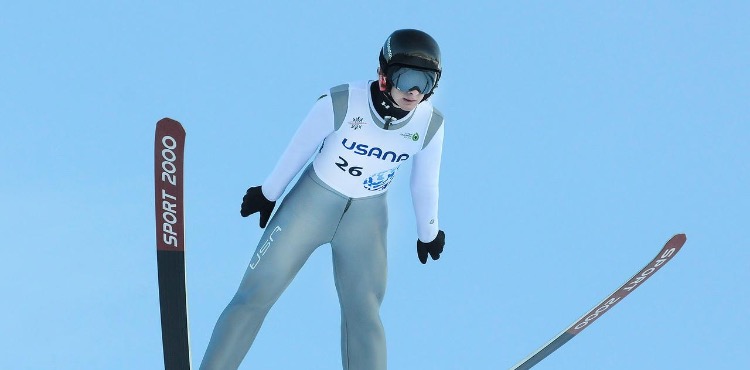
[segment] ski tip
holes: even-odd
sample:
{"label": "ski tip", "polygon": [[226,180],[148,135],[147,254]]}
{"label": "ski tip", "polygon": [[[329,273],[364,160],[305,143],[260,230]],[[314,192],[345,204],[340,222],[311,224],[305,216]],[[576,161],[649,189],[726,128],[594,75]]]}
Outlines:
{"label": "ski tip", "polygon": [[677,250],[678,250],[683,246],[687,239],[686,234],[682,233],[674,235],[667,243],[666,242],[665,248],[673,248]]}
{"label": "ski tip", "polygon": [[183,136],[185,135],[185,130],[179,121],[166,117],[161,119],[157,122],[156,126],[157,134],[161,130],[167,131],[168,133],[170,130],[173,134]]}
{"label": "ski tip", "polygon": [[157,122],[157,125],[166,124],[173,124],[180,125],[180,121],[179,123],[178,121],[168,117],[164,117]]}

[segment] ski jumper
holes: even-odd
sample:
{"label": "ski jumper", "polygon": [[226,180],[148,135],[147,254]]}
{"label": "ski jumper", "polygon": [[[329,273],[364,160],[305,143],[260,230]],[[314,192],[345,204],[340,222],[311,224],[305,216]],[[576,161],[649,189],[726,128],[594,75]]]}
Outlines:
{"label": "ski jumper", "polygon": [[386,199],[387,189],[400,166],[408,159],[412,159],[411,190],[419,240],[431,242],[438,233],[438,181],[444,129],[442,116],[429,101],[424,101],[402,119],[381,118],[374,108],[368,81],[335,86],[315,103],[272,172],[262,185],[263,194],[268,200],[276,201],[317,150],[315,158],[283,200],[268,224],[235,295],[218,320],[200,368],[204,370],[237,369],[253,342],[267,313],[316,248],[329,242],[332,248],[334,278],[341,308],[341,340],[343,370],[386,370],[386,342],[379,312],[386,286],[386,233],[388,224]]}

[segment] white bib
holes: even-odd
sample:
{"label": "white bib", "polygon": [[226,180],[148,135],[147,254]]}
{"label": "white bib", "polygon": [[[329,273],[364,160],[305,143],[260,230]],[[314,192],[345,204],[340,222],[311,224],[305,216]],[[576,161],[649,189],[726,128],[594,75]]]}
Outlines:
{"label": "white bib", "polygon": [[423,148],[434,113],[439,119],[433,124],[432,135],[442,122],[442,118],[427,101],[421,103],[403,119],[391,121],[389,129],[383,128],[385,122],[376,112],[372,105],[369,89],[369,83],[365,82],[344,85],[331,89],[335,117],[337,121],[335,131],[327,136],[321,149],[313,162],[315,172],[325,183],[348,197],[357,198],[375,195],[386,191],[401,164]]}

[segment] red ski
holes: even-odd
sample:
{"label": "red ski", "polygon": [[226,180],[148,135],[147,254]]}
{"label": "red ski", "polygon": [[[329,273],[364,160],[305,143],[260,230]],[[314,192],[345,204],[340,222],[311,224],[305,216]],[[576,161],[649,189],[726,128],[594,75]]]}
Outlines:
{"label": "red ski", "polygon": [[185,249],[183,193],[183,161],[185,137],[185,130],[179,122],[165,117],[156,124],[154,159],[155,189],[156,243],[164,363],[166,370],[190,370],[190,356],[185,267],[184,253]]}
{"label": "red ski", "polygon": [[686,241],[686,234],[677,234],[670,239],[655,258],[650,262],[641,270],[613,293],[584,315],[582,317],[528,357],[509,370],[527,370],[531,368],[567,342],[590,325],[644,282],[657,271],[673,258],[682,247]]}

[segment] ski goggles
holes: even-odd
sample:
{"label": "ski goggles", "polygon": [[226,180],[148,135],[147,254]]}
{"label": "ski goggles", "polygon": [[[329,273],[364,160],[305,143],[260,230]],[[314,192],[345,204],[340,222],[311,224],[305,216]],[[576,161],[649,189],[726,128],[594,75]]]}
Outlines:
{"label": "ski goggles", "polygon": [[417,69],[406,67],[400,67],[390,74],[390,80],[392,85],[402,92],[408,92],[412,90],[416,90],[422,94],[426,94],[432,91],[437,81],[438,75],[436,71]]}

